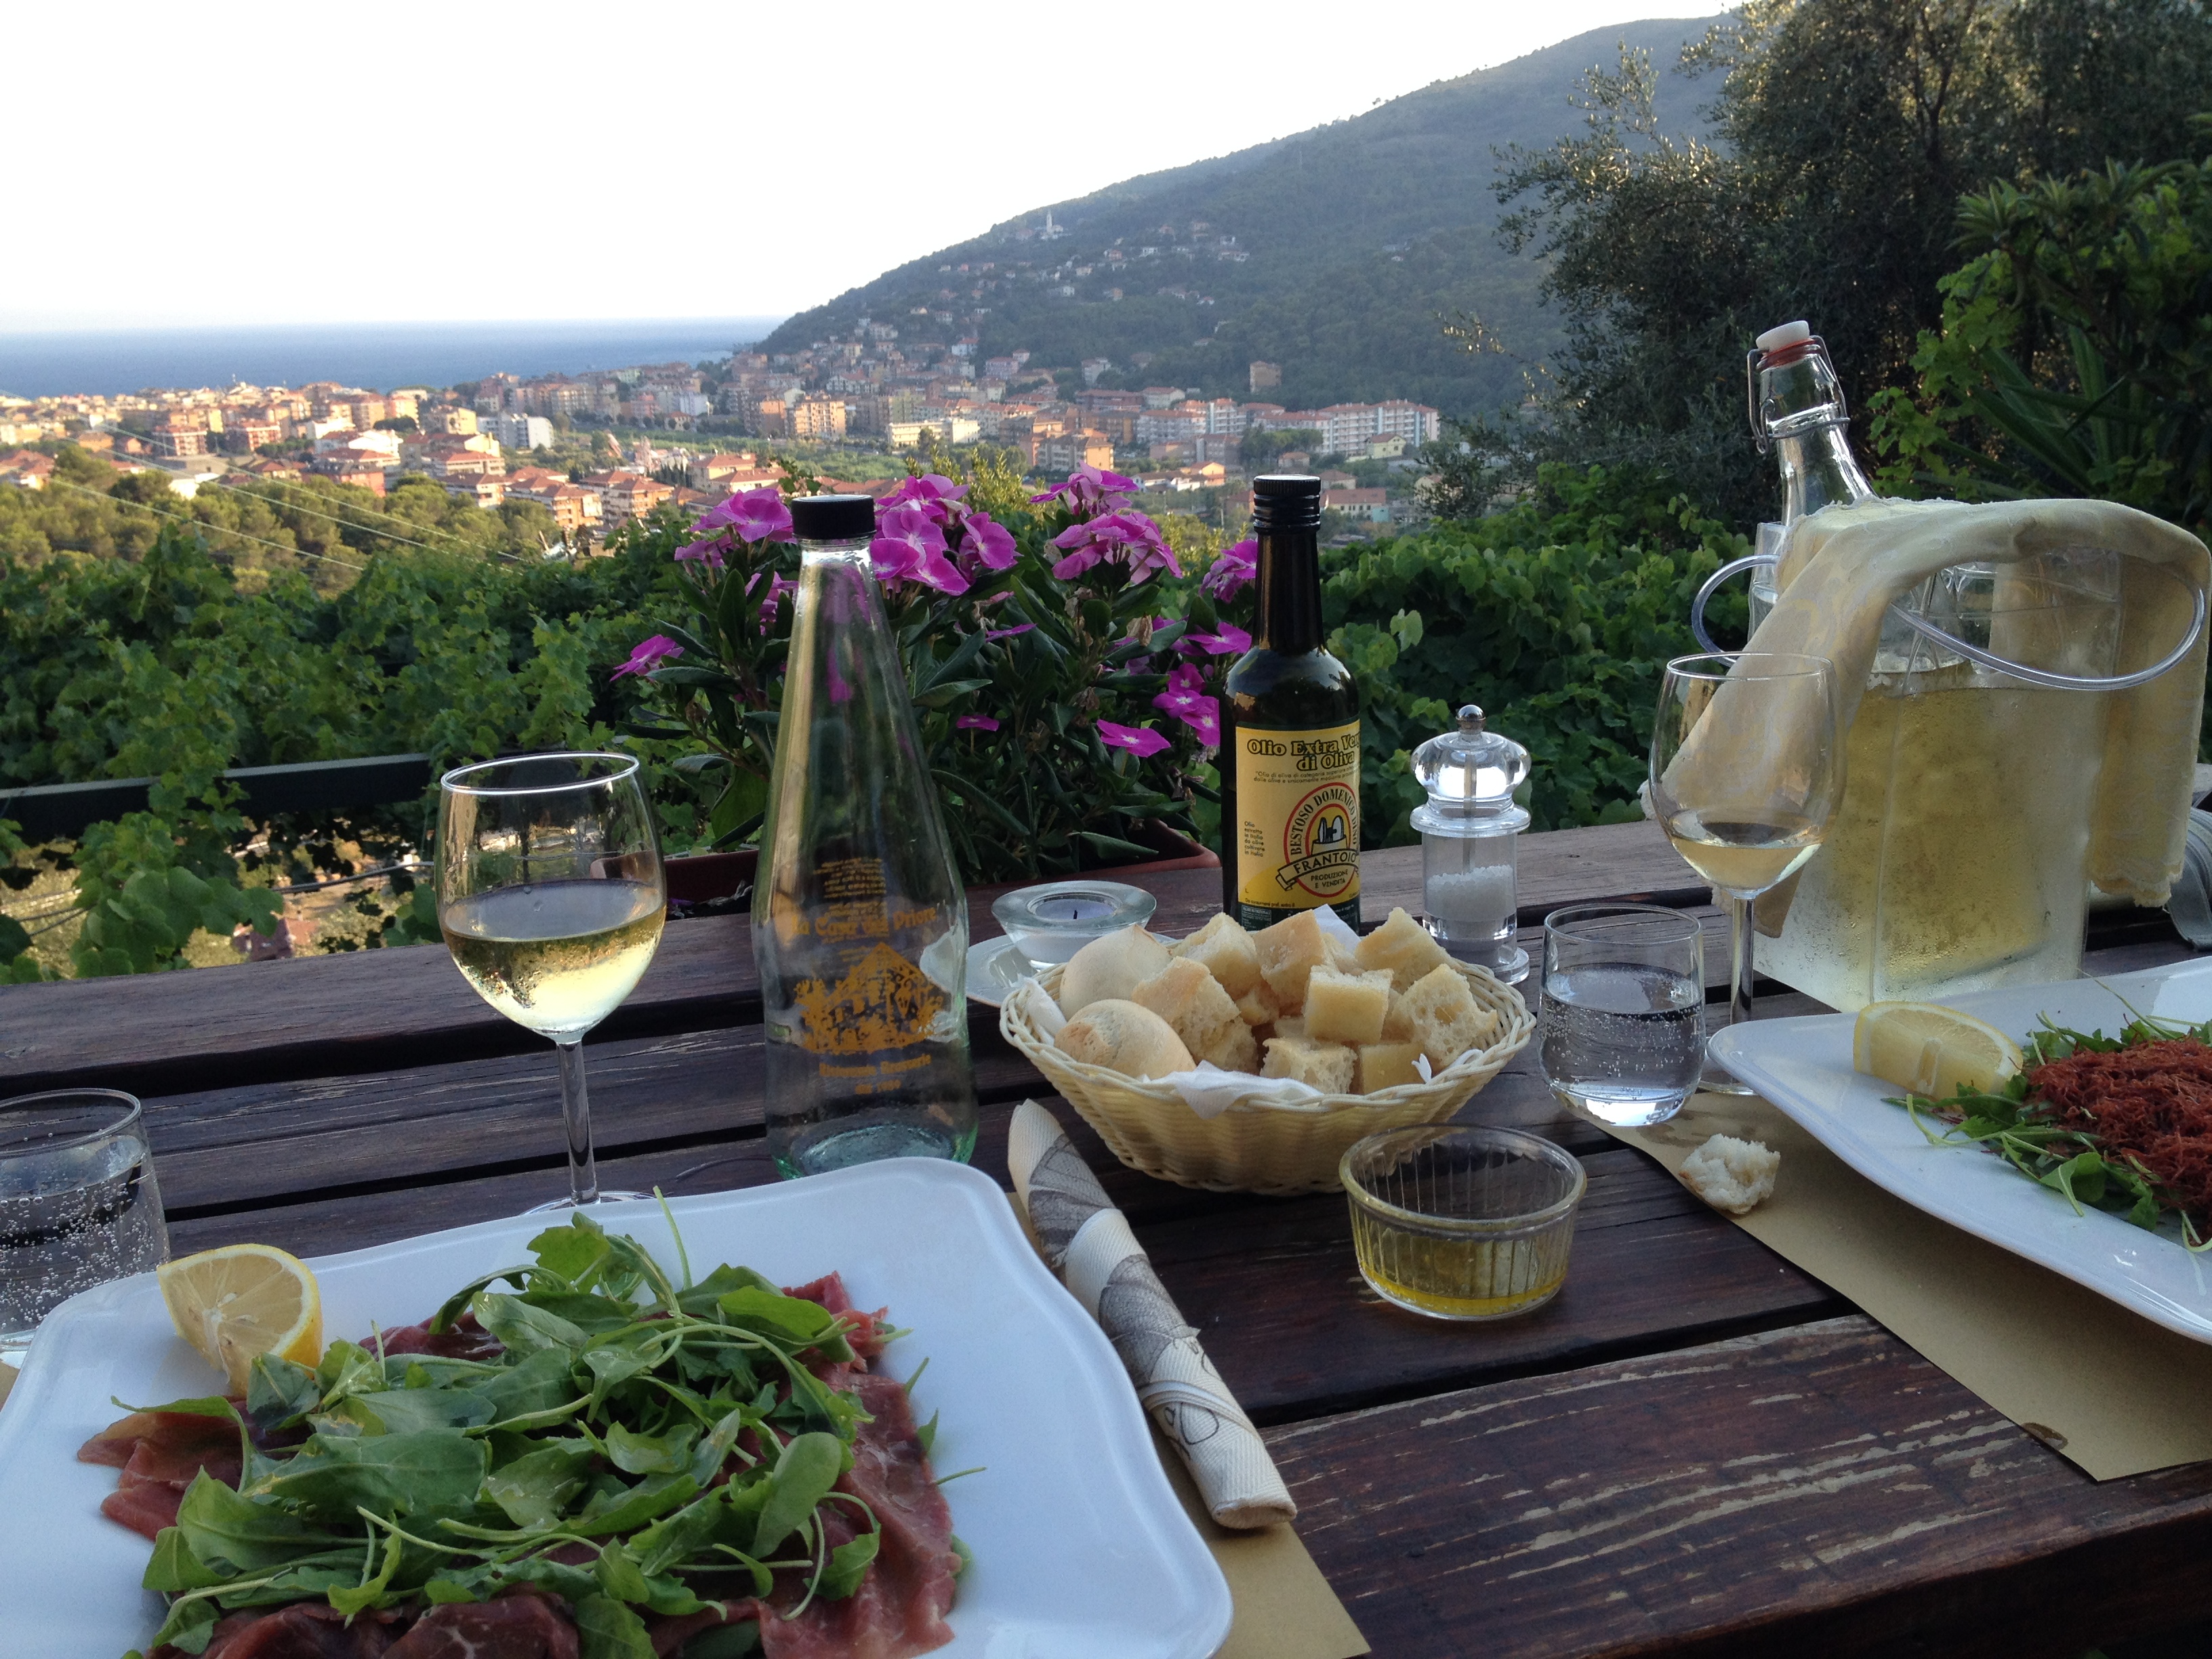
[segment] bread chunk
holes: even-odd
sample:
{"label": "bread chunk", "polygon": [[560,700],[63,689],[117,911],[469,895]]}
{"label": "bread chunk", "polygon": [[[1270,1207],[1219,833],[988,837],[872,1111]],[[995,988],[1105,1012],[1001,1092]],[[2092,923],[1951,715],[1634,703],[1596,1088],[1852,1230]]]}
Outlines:
{"label": "bread chunk", "polygon": [[1133,1078],[1150,1079],[1193,1068],[1194,1063],[1187,1048],[1170,1026],[1154,1012],[1126,1000],[1109,999],[1092,1003],[1070,1019],[1054,1041],[1061,1051],[1078,1061],[1100,1066]]}
{"label": "bread chunk", "polygon": [[1435,1067],[1442,1068],[1469,1049],[1494,1042],[1502,1024],[1498,1014],[1477,1003],[1466,981],[1449,963],[1424,975],[1404,995],[1415,1040]]}
{"label": "bread chunk", "polygon": [[1332,932],[1323,929],[1323,936],[1328,954],[1328,964],[1341,974],[1352,975],[1360,971],[1355,943],[1348,943]]}
{"label": "bread chunk", "polygon": [[1729,1214],[1743,1215],[1774,1193],[1780,1155],[1760,1143],[1715,1133],[1689,1155],[1678,1172],[1678,1178],[1706,1204]]}
{"label": "bread chunk", "polygon": [[1308,909],[1254,934],[1262,977],[1276,996],[1283,1012],[1295,1013],[1302,1010],[1313,968],[1334,964],[1329,939],[1321,928],[1315,912]]}
{"label": "bread chunk", "polygon": [[1310,977],[1304,1017],[1309,1033],[1316,1040],[1358,1045],[1381,1042],[1387,1015],[1391,979],[1388,970],[1348,975],[1329,967],[1315,968]]}
{"label": "bread chunk", "polygon": [[1170,959],[1167,947],[1139,927],[1133,925],[1093,940],[1078,951],[1063,972],[1058,999],[1063,1011],[1072,1016],[1098,1000],[1128,1000],[1137,985],[1164,970]]}
{"label": "bread chunk", "polygon": [[1330,1095],[1351,1092],[1358,1060],[1354,1049],[1341,1044],[1316,1042],[1308,1037],[1277,1037],[1267,1040],[1263,1076],[1294,1079]]}
{"label": "bread chunk", "polygon": [[1419,1045],[1412,1042],[1367,1043],[1358,1048],[1356,1092],[1364,1095],[1398,1085],[1419,1083],[1423,1080],[1416,1063],[1422,1054]]}
{"label": "bread chunk", "polygon": [[1382,1032],[1382,1041],[1398,1042],[1411,1041],[1414,1036],[1411,1014],[1403,994],[1395,988],[1389,993]]}
{"label": "bread chunk", "polygon": [[1360,969],[1389,969],[1395,989],[1402,994],[1410,989],[1414,983],[1449,961],[1449,956],[1434,938],[1402,908],[1394,908],[1382,925],[1360,940],[1356,953]]}
{"label": "bread chunk", "polygon": [[1262,982],[1258,951],[1252,935],[1226,913],[1215,915],[1200,930],[1170,948],[1174,955],[1199,963],[1209,971],[1231,997],[1240,999]]}
{"label": "bread chunk", "polygon": [[1138,985],[1129,999],[1163,1018],[1194,1055],[1204,1054],[1222,1040],[1229,1026],[1244,1027],[1236,1003],[1204,965],[1186,957],[1170,960],[1159,973]]}
{"label": "bread chunk", "polygon": [[1227,1071],[1257,1073],[1260,1062],[1259,1047],[1252,1027],[1239,1019],[1225,1026],[1212,1045],[1196,1054],[1196,1058]]}
{"label": "bread chunk", "polygon": [[1304,1039],[1309,1036],[1307,1023],[1302,1016],[1286,1015],[1279,1018],[1273,1024],[1271,1035],[1275,1037]]}
{"label": "bread chunk", "polygon": [[1240,1015],[1248,1025],[1256,1027],[1273,1024],[1281,1012],[1280,1006],[1273,991],[1263,980],[1256,982],[1251,988],[1237,998],[1237,1005]]}

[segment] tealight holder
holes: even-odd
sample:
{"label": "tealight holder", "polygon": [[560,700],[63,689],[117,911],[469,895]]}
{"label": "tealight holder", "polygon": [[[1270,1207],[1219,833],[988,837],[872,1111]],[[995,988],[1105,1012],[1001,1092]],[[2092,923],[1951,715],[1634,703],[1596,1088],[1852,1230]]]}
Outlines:
{"label": "tealight holder", "polygon": [[993,915],[1018,948],[1037,969],[1069,961],[1085,943],[1132,925],[1142,926],[1150,921],[1157,908],[1157,897],[1144,890],[1113,881],[1074,878],[1018,889],[1001,896],[993,902]]}
{"label": "tealight holder", "polygon": [[1431,798],[1410,816],[1423,841],[1425,925],[1453,957],[1489,969],[1501,981],[1515,984],[1527,976],[1530,958],[1517,945],[1516,836],[1532,820],[1514,798],[1531,770],[1527,748],[1508,738],[1486,730],[1483,710],[1470,703],[1459,709],[1457,728],[1431,738],[1414,750],[1411,769]]}

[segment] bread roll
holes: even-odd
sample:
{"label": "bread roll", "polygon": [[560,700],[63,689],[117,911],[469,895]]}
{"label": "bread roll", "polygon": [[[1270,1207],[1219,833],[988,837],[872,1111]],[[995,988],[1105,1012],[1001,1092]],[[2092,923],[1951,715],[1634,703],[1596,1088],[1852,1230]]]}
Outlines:
{"label": "bread roll", "polygon": [[1110,999],[1127,1000],[1137,985],[1161,972],[1171,959],[1165,945],[1134,924],[1093,940],[1078,951],[1063,972],[1058,999],[1063,1010],[1072,1016],[1097,1000]]}
{"label": "bread roll", "polygon": [[1150,1010],[1127,1000],[1108,999],[1091,1003],[1071,1018],[1054,1041],[1062,1052],[1078,1061],[1100,1066],[1133,1078],[1147,1079],[1194,1068],[1194,1063],[1187,1048],[1166,1022]]}

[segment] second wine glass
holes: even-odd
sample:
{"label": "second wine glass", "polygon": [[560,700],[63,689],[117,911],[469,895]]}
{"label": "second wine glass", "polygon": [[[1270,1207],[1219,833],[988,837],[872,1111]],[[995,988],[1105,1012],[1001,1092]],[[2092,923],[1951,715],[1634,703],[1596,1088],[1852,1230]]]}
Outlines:
{"label": "second wine glass", "polygon": [[[1733,902],[1729,1023],[1752,1018],[1755,900],[1792,877],[1819,850],[1840,797],[1843,775],[1834,669],[1826,658],[1790,653],[1735,653],[1685,656],[1668,663],[1660,690],[1650,763],[1654,811],[1677,853]],[[1717,1082],[1709,1066],[1707,1087]]]}
{"label": "second wine glass", "polygon": [[538,1208],[556,1209],[641,1194],[599,1191],[580,1041],[631,993],[655,953],[665,919],[666,891],[658,842],[634,757],[611,754],[562,753],[529,756],[453,769],[441,778],[437,843],[437,902],[441,930],[456,964],[472,988],[506,1018],[553,1041],[557,1049],[569,1166],[570,1198]]}

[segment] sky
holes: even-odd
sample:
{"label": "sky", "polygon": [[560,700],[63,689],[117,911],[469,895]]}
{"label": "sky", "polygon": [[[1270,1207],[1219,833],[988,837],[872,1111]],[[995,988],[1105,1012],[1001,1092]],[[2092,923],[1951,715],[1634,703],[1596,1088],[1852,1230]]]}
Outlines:
{"label": "sky", "polygon": [[11,173],[9,252],[0,264],[0,331],[445,320],[786,315],[1030,209],[1358,113],[1391,98],[1610,24],[1714,10],[1654,0],[1400,0],[1370,10],[1297,0],[1059,6],[1032,0],[962,0],[928,9],[889,0],[491,5],[475,0],[390,0],[369,9],[228,0],[216,9],[123,0],[96,13],[59,5],[18,7],[7,25],[10,129],[34,139]]}

